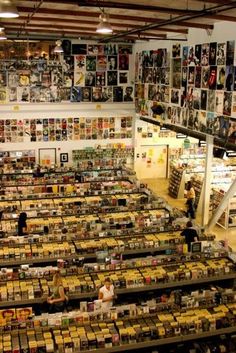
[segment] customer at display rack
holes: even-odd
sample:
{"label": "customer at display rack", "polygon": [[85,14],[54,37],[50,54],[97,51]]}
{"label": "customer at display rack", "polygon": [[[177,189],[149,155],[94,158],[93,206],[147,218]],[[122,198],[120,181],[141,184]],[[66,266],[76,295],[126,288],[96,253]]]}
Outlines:
{"label": "customer at display rack", "polygon": [[186,198],[187,196],[186,206],[187,204],[187,216],[193,219],[195,218],[195,191],[192,185],[192,182],[190,181],[188,181],[186,189],[187,191]]}
{"label": "customer at display rack", "polygon": [[181,236],[184,236],[185,238],[185,242],[188,246],[188,250],[190,253],[191,249],[191,243],[194,242],[198,241],[199,239],[198,233],[197,233],[196,229],[193,228],[193,223],[190,221],[188,221],[186,225],[186,228],[181,232]]}
{"label": "customer at display rack", "polygon": [[62,277],[61,277],[60,273],[56,273],[53,277],[53,284],[52,295],[47,298],[47,302],[49,305],[49,313],[63,312],[65,310],[67,301],[68,301],[68,297],[65,294],[65,292],[62,281]]}
{"label": "customer at display rack", "polygon": [[99,293],[99,295],[98,299],[102,300],[102,309],[107,310],[113,306],[114,292],[114,287],[112,283],[111,282],[110,278],[106,278],[104,284],[104,286],[100,288]]}
{"label": "customer at display rack", "polygon": [[25,212],[21,212],[23,213],[20,213],[18,221],[18,236],[23,236],[28,234],[27,231],[27,222],[26,224],[27,218],[27,214]]}

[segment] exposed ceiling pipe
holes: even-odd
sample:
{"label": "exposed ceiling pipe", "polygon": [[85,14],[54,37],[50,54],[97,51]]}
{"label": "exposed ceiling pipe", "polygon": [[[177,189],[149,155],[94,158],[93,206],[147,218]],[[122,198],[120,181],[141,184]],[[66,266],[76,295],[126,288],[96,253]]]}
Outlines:
{"label": "exposed ceiling pipe", "polygon": [[[144,116],[140,116],[140,120],[153,124],[153,125],[162,126],[169,130],[170,130],[198,139],[202,141],[206,141],[206,134],[194,130],[190,130],[184,127],[167,123],[163,122],[163,123],[153,118],[148,117]],[[228,142],[228,141],[218,137],[214,137],[213,144],[224,149],[226,149],[236,151],[236,144]]]}
{"label": "exposed ceiling pipe", "polygon": [[[59,17],[60,23],[63,15],[63,21],[75,21],[75,19],[71,19],[67,20],[64,16],[76,16],[78,19],[78,21],[83,21],[84,17],[95,18],[97,19],[100,13],[98,12],[84,11],[78,10],[80,11],[63,10],[53,9],[54,16],[58,16],[57,21]],[[137,22],[152,23],[160,23],[161,21],[160,19],[156,19],[152,17],[136,16],[114,14],[110,13],[110,19],[117,21],[117,20],[128,21],[128,23],[131,21]],[[214,26],[210,24],[205,24],[193,22],[186,22],[177,22],[178,26],[198,28],[209,28],[213,30]],[[38,14],[42,14],[51,15],[51,10],[48,8],[42,8],[38,10]],[[31,12],[32,9],[29,7],[18,7],[18,12],[24,13]],[[45,17],[45,20],[50,20],[50,18]],[[24,15],[20,17],[24,20]],[[227,18],[231,18],[228,15]],[[52,17],[53,21],[55,18]]]}
{"label": "exposed ceiling pipe", "polygon": [[35,5],[34,5],[32,13],[29,15],[28,16],[26,20],[22,25],[17,33],[17,37],[19,37],[23,31],[24,32],[26,30],[27,24],[28,26],[31,20],[43,3],[44,0],[39,0],[37,4]]}
{"label": "exposed ceiling pipe", "polygon": [[[189,39],[185,38],[165,38],[164,40],[167,41],[176,41],[174,42],[178,41],[178,42],[182,41],[186,41]],[[141,36],[137,39],[140,40],[163,40],[163,39],[164,38],[152,37],[141,37]]]}
{"label": "exposed ceiling pipe", "polygon": [[105,43],[121,37],[125,34],[126,35],[138,33],[142,33],[144,31],[151,29],[162,27],[166,25],[174,24],[179,21],[184,21],[215,14],[219,13],[220,12],[228,10],[233,9],[236,7],[236,0],[235,0],[228,4],[219,5],[209,8],[207,8],[201,11],[196,14],[187,15],[183,15],[171,18],[167,20],[164,20],[158,23],[153,23],[146,25],[142,26],[138,29],[134,29],[121,33],[123,34],[118,34],[104,38],[100,41]]}
{"label": "exposed ceiling pipe", "polygon": [[[59,0],[55,1],[59,4],[62,4],[77,5],[81,7],[97,7],[101,6],[103,8],[124,9],[131,10],[155,12],[168,13],[182,14],[187,12],[190,13],[195,13],[199,12],[199,10],[181,9],[177,9],[173,7],[169,7],[159,6],[145,4],[137,4],[130,2],[125,3],[123,2],[104,1],[92,0]],[[45,3],[53,3],[53,1],[51,0],[44,0]],[[30,0],[24,0],[27,1],[32,1]]]}

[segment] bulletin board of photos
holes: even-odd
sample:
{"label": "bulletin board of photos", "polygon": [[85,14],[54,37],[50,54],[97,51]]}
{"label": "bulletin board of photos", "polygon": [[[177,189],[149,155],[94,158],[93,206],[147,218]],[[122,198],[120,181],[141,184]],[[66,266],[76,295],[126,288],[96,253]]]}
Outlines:
{"label": "bulletin board of photos", "polygon": [[24,119],[0,119],[0,143],[10,142],[14,143],[23,142],[37,142],[60,141],[85,140],[121,139],[132,138],[132,116],[126,116],[122,117],[103,117],[89,118],[85,117],[63,118]]}
{"label": "bulletin board of photos", "polygon": [[61,60],[49,60],[42,58],[35,60],[22,60],[0,61],[0,103],[17,102],[28,102],[32,103],[49,102],[132,102],[134,99],[134,93],[133,86],[130,81],[129,68],[130,70],[130,57],[132,54],[132,45],[122,44],[108,44],[100,45],[78,44],[72,44],[72,48],[69,55],[64,55]]}
{"label": "bulletin board of photos", "polygon": [[236,66],[235,41],[229,41],[222,43],[214,42],[210,43],[198,44],[194,46],[182,46],[176,43],[172,47],[172,53],[168,53],[166,49],[160,49],[141,52],[136,54],[135,61],[135,104],[137,112],[144,115],[150,115],[152,112],[151,107],[160,103],[164,109],[162,118],[169,123],[180,125],[196,131],[214,135],[232,142],[236,142]]}

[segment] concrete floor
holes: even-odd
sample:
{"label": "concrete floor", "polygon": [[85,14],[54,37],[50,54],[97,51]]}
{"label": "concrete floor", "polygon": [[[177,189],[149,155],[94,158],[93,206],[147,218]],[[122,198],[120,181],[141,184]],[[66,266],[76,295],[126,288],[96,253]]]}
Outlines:
{"label": "concrete floor", "polygon": [[[153,191],[154,194],[163,198],[171,205],[177,208],[185,210],[186,208],[185,204],[186,200],[187,199],[175,199],[168,195],[168,183],[169,183],[168,179],[163,179],[157,178],[155,179],[143,179],[142,182],[147,184],[149,188]],[[217,225],[211,230],[210,234],[215,234],[217,240],[227,240],[230,247],[232,247],[235,251],[236,249],[236,227],[226,230],[221,227]],[[197,215],[196,222],[197,224],[201,225],[201,215]]]}

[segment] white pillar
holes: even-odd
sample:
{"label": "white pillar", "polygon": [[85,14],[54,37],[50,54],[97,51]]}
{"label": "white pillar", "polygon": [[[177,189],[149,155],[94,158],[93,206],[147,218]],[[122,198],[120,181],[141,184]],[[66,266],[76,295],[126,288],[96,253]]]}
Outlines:
{"label": "white pillar", "polygon": [[212,171],[213,150],[213,136],[207,134],[206,139],[206,149],[207,147],[206,153],[205,174],[203,186],[202,208],[202,217],[201,224],[203,228],[208,222],[209,216],[210,196],[211,191]]}
{"label": "white pillar", "polygon": [[220,204],[216,210],[212,217],[209,221],[206,227],[206,230],[209,231],[216,223],[228,205],[229,200],[234,197],[234,196],[236,193],[236,178],[233,183],[231,185],[229,189],[224,196]]}

